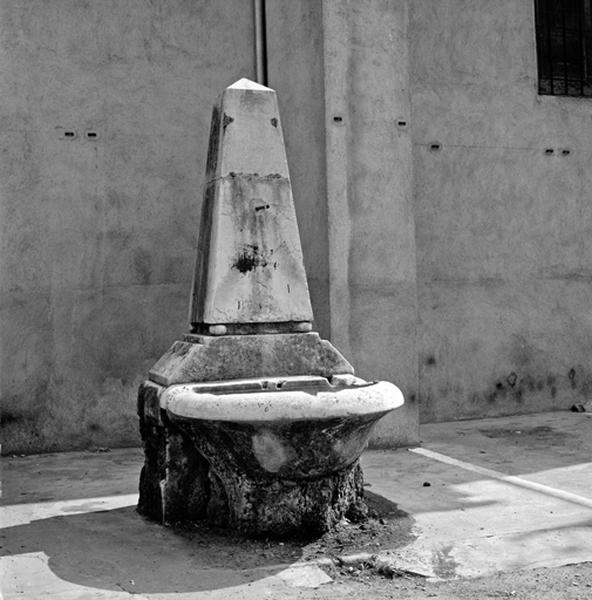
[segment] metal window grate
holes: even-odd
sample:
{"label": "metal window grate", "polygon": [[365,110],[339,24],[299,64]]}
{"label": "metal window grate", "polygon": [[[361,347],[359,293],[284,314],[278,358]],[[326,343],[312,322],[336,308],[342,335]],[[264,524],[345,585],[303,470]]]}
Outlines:
{"label": "metal window grate", "polygon": [[592,97],[592,0],[535,0],[536,29],[539,93],[544,95]]}

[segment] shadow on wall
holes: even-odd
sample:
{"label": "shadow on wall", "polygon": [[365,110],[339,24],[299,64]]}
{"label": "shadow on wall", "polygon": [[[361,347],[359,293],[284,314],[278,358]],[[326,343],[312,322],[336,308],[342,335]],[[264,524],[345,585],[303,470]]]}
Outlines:
{"label": "shadow on wall", "polygon": [[54,381],[31,391],[30,410],[20,408],[16,398],[12,402],[10,398],[3,399],[3,408],[1,416],[3,454],[29,454],[39,452],[61,451],[75,448],[122,447],[140,445],[136,407],[137,390],[143,378],[140,374],[133,380],[126,382],[118,378],[107,378],[99,385],[84,384],[79,382]]}

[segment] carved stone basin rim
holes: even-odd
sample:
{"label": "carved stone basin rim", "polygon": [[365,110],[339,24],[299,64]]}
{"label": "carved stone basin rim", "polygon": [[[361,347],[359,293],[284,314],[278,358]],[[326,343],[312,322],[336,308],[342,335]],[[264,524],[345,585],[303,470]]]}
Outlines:
{"label": "carved stone basin rim", "polygon": [[404,404],[402,392],[390,382],[368,382],[350,375],[338,375],[331,378],[297,376],[289,377],[259,378],[198,384],[173,385],[164,390],[160,398],[160,406],[170,414],[181,418],[239,423],[325,420],[338,418],[357,417],[384,414]]}

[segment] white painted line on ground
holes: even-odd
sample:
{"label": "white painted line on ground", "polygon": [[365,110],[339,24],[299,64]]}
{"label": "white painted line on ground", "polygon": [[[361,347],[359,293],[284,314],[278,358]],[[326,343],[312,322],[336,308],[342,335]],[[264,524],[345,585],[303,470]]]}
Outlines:
{"label": "white painted line on ground", "polygon": [[0,506],[0,528],[4,528],[27,524],[34,521],[61,516],[65,516],[117,509],[137,505],[138,493],[130,494],[109,496],[103,497],[29,503]]}
{"label": "white painted line on ground", "polygon": [[476,473],[488,478],[494,479],[533,491],[547,495],[592,509],[592,499],[569,492],[524,479],[520,477],[507,475],[501,472],[486,468],[467,462],[459,460],[425,448],[413,448],[408,450],[431,459]]}

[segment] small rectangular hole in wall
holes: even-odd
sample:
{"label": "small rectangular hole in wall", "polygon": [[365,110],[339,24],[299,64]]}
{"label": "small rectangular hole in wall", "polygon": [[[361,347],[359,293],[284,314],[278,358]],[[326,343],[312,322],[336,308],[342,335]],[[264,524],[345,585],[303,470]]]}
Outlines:
{"label": "small rectangular hole in wall", "polygon": [[86,137],[89,139],[97,139],[98,137],[98,133],[94,131],[90,131],[86,132]]}
{"label": "small rectangular hole in wall", "polygon": [[74,131],[65,131],[63,135],[64,135],[65,138],[71,138],[69,139],[76,137],[76,135]]}

